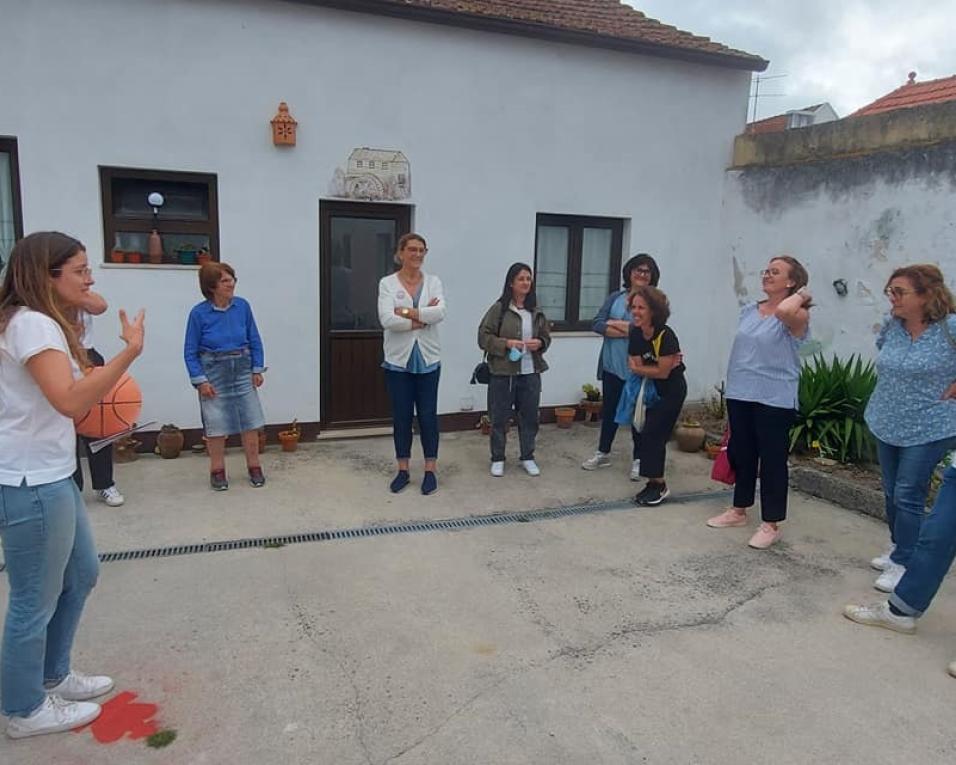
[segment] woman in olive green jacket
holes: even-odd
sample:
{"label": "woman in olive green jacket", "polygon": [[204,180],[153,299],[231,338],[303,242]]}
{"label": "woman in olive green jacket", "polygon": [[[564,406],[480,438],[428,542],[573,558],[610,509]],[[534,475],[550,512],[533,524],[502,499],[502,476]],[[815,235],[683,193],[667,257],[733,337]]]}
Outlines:
{"label": "woman in olive green jacket", "polygon": [[487,353],[490,376],[488,388],[488,412],[491,424],[491,476],[501,477],[504,470],[507,425],[513,411],[516,416],[519,438],[521,464],[529,475],[537,477],[541,473],[533,457],[538,426],[541,385],[540,374],[549,367],[542,356],[550,344],[550,333],[547,319],[537,304],[531,267],[523,263],[515,263],[508,270],[501,296],[486,312],[478,328],[478,344]]}

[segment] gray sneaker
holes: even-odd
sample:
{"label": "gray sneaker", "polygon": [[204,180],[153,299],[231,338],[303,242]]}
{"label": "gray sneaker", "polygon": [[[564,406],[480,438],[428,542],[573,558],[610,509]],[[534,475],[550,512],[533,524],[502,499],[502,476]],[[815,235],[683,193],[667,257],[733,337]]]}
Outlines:
{"label": "gray sneaker", "polygon": [[852,621],[869,626],[877,626],[906,634],[913,634],[916,630],[916,618],[909,616],[893,614],[885,601],[878,604],[866,605],[846,605],[843,610],[843,615]]}
{"label": "gray sneaker", "polygon": [[609,455],[600,451],[596,451],[593,456],[584,461],[581,466],[583,470],[595,470],[599,468],[607,467],[611,465],[611,461]]}

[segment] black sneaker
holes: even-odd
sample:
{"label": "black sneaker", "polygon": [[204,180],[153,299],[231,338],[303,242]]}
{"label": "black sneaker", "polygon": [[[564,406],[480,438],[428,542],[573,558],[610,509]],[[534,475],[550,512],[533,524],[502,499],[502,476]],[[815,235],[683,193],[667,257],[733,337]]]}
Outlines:
{"label": "black sneaker", "polygon": [[211,472],[210,479],[211,488],[216,491],[224,491],[228,489],[228,483],[225,470],[220,470]]}
{"label": "black sneaker", "polygon": [[669,495],[669,491],[665,483],[648,482],[646,486],[637,494],[634,500],[637,505],[653,506],[662,503]]}
{"label": "black sneaker", "polygon": [[258,488],[264,486],[266,481],[261,467],[252,467],[248,469],[249,479],[252,486]]}

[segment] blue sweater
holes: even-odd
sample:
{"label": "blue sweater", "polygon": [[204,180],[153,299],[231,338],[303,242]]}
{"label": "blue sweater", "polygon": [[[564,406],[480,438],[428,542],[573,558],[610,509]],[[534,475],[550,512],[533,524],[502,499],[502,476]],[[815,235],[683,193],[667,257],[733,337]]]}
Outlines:
{"label": "blue sweater", "polygon": [[247,301],[239,297],[234,297],[226,309],[217,308],[211,301],[206,300],[193,307],[188,318],[184,346],[184,358],[191,384],[197,385],[208,381],[199,358],[202,352],[221,352],[248,349],[251,355],[252,373],[261,373],[265,371],[263,345],[250,307]]}

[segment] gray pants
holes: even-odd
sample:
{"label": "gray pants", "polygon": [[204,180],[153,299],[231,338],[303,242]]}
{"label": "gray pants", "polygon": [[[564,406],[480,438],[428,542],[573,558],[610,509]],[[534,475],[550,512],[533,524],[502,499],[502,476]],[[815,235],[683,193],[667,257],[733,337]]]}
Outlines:
{"label": "gray pants", "polygon": [[506,429],[513,411],[516,417],[519,436],[520,460],[532,460],[534,456],[535,443],[539,425],[539,407],[541,388],[541,380],[539,372],[533,374],[509,376],[491,374],[488,389],[488,409],[491,426],[490,445],[492,462],[505,461]]}

